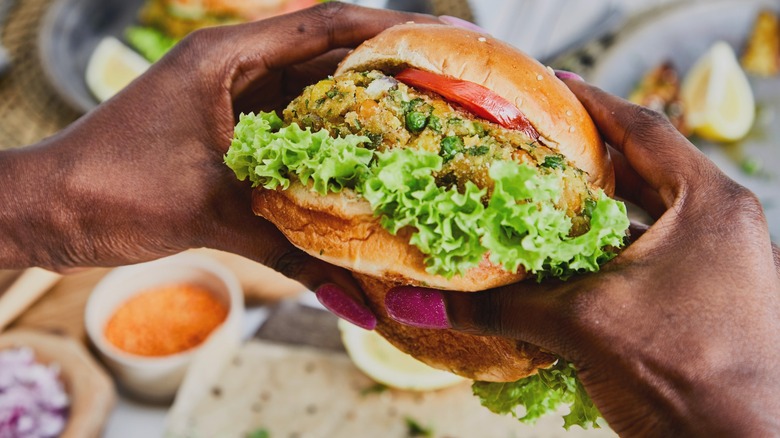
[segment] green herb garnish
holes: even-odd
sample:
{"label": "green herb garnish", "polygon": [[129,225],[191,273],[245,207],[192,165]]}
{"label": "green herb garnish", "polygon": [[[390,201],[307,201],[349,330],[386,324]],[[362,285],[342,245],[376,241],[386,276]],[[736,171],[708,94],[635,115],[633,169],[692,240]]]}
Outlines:
{"label": "green herb garnish", "polygon": [[377,394],[386,392],[390,388],[382,383],[376,383],[363,389],[359,392],[361,396],[366,396],[372,394]]}
{"label": "green herb garnish", "polygon": [[422,98],[415,98],[410,101],[406,101],[401,103],[404,112],[408,112],[418,108],[416,107],[425,102]]}
{"label": "green herb garnish", "polygon": [[565,158],[561,155],[554,154],[545,156],[544,162],[540,164],[543,167],[554,169],[565,169]]}
{"label": "green herb garnish", "polygon": [[441,120],[436,116],[432,114],[431,114],[429,119],[428,122],[428,127],[436,133],[441,134],[442,129]]}
{"label": "green herb garnish", "polygon": [[445,162],[449,161],[454,158],[457,154],[463,150],[464,146],[463,141],[460,137],[456,136],[449,136],[442,139],[440,145],[440,156],[443,157]]}
{"label": "green herb garnish", "polygon": [[488,153],[490,149],[489,147],[484,145],[479,145],[481,146],[478,146],[467,149],[468,154],[472,156],[480,156],[484,155]]}
{"label": "green herb garnish", "polygon": [[763,167],[763,163],[759,160],[755,158],[744,158],[740,163],[740,167],[742,171],[748,175],[757,175],[762,171]]}
{"label": "green herb garnish", "polygon": [[419,422],[414,419],[410,417],[406,417],[405,422],[407,426],[407,437],[433,437],[433,429],[430,427],[426,427],[422,426]]}
{"label": "green herb garnish", "polygon": [[251,432],[246,435],[246,438],[270,438],[270,434],[267,429],[261,428]]}

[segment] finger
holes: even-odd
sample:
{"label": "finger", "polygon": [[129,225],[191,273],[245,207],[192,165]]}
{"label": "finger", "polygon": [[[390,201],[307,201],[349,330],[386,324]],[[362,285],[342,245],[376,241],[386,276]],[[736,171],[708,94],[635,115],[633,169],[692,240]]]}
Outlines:
{"label": "finger", "polygon": [[648,213],[654,219],[658,219],[666,210],[664,203],[657,191],[644,181],[630,165],[624,155],[613,147],[609,146],[610,153],[615,171],[616,177],[616,195],[621,198],[630,202],[638,206]]}
{"label": "finger", "polygon": [[628,102],[581,81],[567,80],[566,83],[579,99],[593,118],[600,131],[607,141],[624,155],[627,161],[640,177],[650,185],[660,196],[667,208],[674,202],[678,193],[683,192],[691,182],[706,182],[708,175],[719,173],[712,163],[694,146],[673,127],[664,116],[654,111]]}
{"label": "finger", "polygon": [[[442,23],[438,18],[422,14],[366,8],[335,2],[328,2],[315,7],[253,23],[237,26],[226,35],[226,42],[233,46],[235,63],[233,92],[238,93],[267,70],[279,69],[302,63],[337,48],[345,48],[354,47],[391,26],[410,21],[422,23]],[[241,41],[241,45],[236,45],[234,41]]]}
{"label": "finger", "polygon": [[566,340],[566,323],[562,297],[574,286],[574,282],[565,283],[554,280],[543,284],[525,282],[489,291],[468,293],[460,292],[446,292],[430,289],[410,287],[400,287],[390,290],[386,296],[385,307],[389,316],[397,322],[414,327],[433,329],[452,329],[475,335],[499,336],[524,341],[560,354],[574,353]]}
{"label": "finger", "polygon": [[299,95],[304,87],[312,84],[324,78],[335,71],[340,61],[349,53],[349,49],[339,48],[330,51],[311,60],[304,63],[291,66],[285,71],[284,92],[287,97],[291,100]]}
{"label": "finger", "polygon": [[[304,87],[313,84],[334,72],[338,64],[348,53],[348,49],[335,49],[304,63],[291,66],[286,69],[270,73],[259,79],[243,90],[241,94],[234,99],[234,114],[262,111],[275,111],[279,113],[296,97],[300,95]],[[280,82],[283,88],[277,93],[270,93],[268,87],[275,86]]]}

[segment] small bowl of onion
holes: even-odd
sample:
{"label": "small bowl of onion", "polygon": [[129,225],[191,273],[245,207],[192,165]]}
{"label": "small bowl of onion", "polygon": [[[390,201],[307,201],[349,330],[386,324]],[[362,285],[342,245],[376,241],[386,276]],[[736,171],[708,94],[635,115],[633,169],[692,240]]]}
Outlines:
{"label": "small bowl of onion", "polygon": [[0,335],[0,436],[5,437],[23,436],[44,438],[49,437],[75,438],[100,436],[104,425],[115,401],[115,391],[111,379],[94,360],[82,345],[66,337],[34,331],[17,329]]}
{"label": "small bowl of onion", "polygon": [[143,400],[155,402],[169,402],[175,395],[191,364],[209,350],[239,344],[244,308],[242,289],[236,276],[227,268],[208,256],[189,253],[184,253],[154,261],[117,268],[105,276],[94,288],[87,303],[85,318],[87,334],[104,362],[114,375],[121,388],[127,393]]}

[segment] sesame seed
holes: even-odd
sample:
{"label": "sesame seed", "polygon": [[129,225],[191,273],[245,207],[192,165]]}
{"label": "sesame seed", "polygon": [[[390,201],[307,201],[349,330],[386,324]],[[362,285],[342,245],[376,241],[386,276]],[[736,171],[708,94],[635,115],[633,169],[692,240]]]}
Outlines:
{"label": "sesame seed", "polygon": [[572,126],[569,128],[569,132],[573,132],[571,133],[575,132],[575,128],[576,127]]}
{"label": "sesame seed", "polygon": [[537,79],[541,81],[542,79],[543,81],[543,75],[539,74],[537,77]]}
{"label": "sesame seed", "polygon": [[482,42],[486,42],[488,40],[484,37],[480,37],[479,36],[478,41]]}
{"label": "sesame seed", "polygon": [[573,114],[574,113],[570,110],[567,110],[566,113],[567,116],[572,116]]}
{"label": "sesame seed", "polygon": [[412,21],[408,21],[404,24],[413,24],[416,22]]}
{"label": "sesame seed", "polygon": [[555,72],[553,68],[549,66],[546,67],[549,72],[554,75],[555,75]]}

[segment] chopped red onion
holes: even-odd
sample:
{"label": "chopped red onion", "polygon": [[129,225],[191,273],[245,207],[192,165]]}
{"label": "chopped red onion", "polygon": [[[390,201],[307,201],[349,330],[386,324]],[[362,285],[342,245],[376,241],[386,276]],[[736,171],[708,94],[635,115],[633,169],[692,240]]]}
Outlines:
{"label": "chopped red onion", "polygon": [[65,427],[67,418],[69,401],[59,377],[59,367],[55,365],[47,366],[36,362],[33,350],[29,348],[0,349],[0,438],[42,438],[59,436]]}

